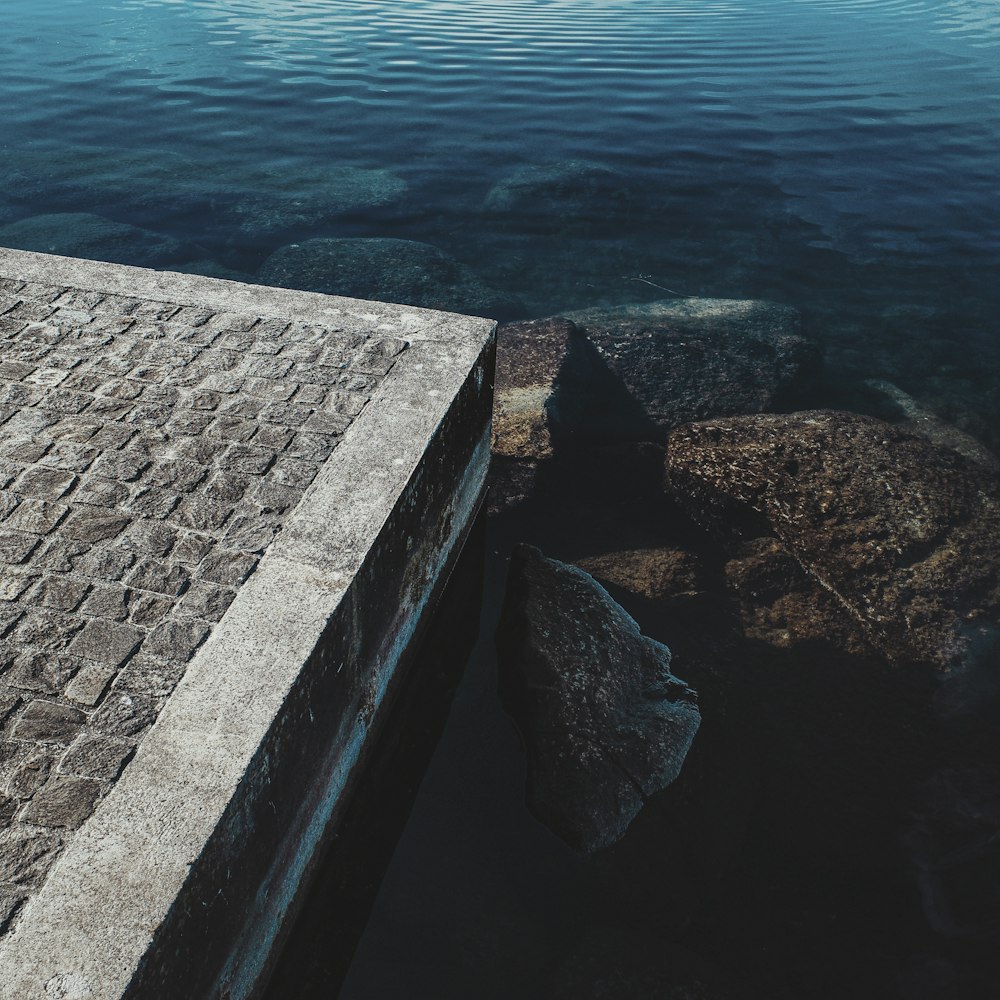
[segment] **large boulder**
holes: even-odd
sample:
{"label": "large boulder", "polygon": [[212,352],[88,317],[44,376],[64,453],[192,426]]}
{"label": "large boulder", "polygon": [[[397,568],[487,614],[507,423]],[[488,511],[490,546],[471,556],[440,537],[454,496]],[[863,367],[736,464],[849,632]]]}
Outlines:
{"label": "large boulder", "polygon": [[816,584],[823,588],[860,625],[869,641],[893,662],[930,664],[942,677],[991,669],[980,652],[992,648],[1000,612],[1000,495],[996,476],[984,466],[930,439],[870,417],[839,411],[811,411],[789,414],[732,418],[693,424],[675,431],[669,439],[666,463],[667,485],[697,520],[721,533],[749,537],[774,535]]}
{"label": "large boulder", "polygon": [[381,238],[318,238],[282,247],[270,256],[258,272],[257,279],[265,284],[367,299],[374,299],[448,311],[504,318],[517,311],[517,301],[491,287],[471,269],[432,245],[408,240]]}
{"label": "large boulder", "polygon": [[496,363],[491,448],[493,454],[510,458],[539,459],[550,457],[553,451],[553,428],[558,425],[558,400],[560,375],[570,356],[574,339],[580,335],[572,323],[557,317],[552,319],[505,324],[498,330],[498,346]]}
{"label": "large boulder", "polygon": [[576,564],[603,583],[612,585],[632,595],[651,601],[658,601],[698,593],[704,589],[704,568],[693,553],[673,547],[659,548],[618,551],[578,560]]}
{"label": "large boulder", "polygon": [[670,649],[642,635],[637,625],[586,572],[548,558],[531,546],[521,545],[513,553],[497,643],[500,655],[501,693],[526,742],[528,761],[527,792],[531,812],[577,850],[587,853],[612,844],[622,836],[647,799],[676,780],[701,721],[695,692],[670,672]]}
{"label": "large boulder", "polygon": [[787,408],[820,365],[819,348],[801,336],[799,314],[790,307],[764,301],[685,298],[628,306],[572,312],[566,315],[587,335],[609,371],[621,382],[660,436],[682,424],[711,417],[766,412]]}
{"label": "large boulder", "polygon": [[20,249],[155,268],[164,267],[192,256],[191,251],[180,242],[168,236],[87,213],[58,213],[31,217],[0,227],[0,245]]}
{"label": "large boulder", "polygon": [[558,447],[573,444],[591,444],[623,437],[641,439],[655,436],[655,430],[623,386],[607,370],[591,342],[573,323],[558,316],[542,320],[505,323],[498,329],[492,446],[493,455],[511,458],[540,460],[550,458]]}
{"label": "large boulder", "polygon": [[671,429],[696,419],[780,409],[807,380],[820,361],[816,348],[798,334],[799,316],[792,308],[759,301],[686,299],[604,310],[596,309],[543,320],[503,324],[498,331],[493,453],[507,458],[548,459],[561,443],[590,444],[626,440],[662,441]]}

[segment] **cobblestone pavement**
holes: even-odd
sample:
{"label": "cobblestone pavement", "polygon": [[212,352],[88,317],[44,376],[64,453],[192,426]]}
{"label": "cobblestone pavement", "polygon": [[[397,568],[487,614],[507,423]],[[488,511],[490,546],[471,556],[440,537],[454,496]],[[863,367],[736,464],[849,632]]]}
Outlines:
{"label": "cobblestone pavement", "polygon": [[330,328],[0,279],[0,933],[8,927],[26,898],[37,889],[65,844],[122,772],[192,657],[226,609],[324,462],[406,345],[400,340],[344,334]]}

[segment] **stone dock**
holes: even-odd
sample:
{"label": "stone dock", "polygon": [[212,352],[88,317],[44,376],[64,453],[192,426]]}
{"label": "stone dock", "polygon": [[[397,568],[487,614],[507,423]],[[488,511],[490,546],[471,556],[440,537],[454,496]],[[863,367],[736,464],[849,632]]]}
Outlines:
{"label": "stone dock", "polygon": [[218,998],[252,997],[324,840],[364,770],[365,757],[392,690],[481,503],[489,454],[494,324],[490,321],[397,306],[0,249],[0,999]]}

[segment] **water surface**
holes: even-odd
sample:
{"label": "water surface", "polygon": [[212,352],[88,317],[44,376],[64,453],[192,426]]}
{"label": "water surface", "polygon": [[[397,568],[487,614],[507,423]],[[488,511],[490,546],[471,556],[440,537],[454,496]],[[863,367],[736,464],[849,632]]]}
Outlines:
{"label": "water surface", "polygon": [[[89,213],[177,238],[174,266],[254,280],[274,250],[315,237],[389,237],[430,243],[474,270],[500,294],[510,315],[542,316],[580,307],[683,295],[772,298],[796,306],[826,351],[830,386],[887,377],[934,411],[995,447],[1000,443],[1000,198],[1000,7],[992,0],[389,0],[3,0],[0,66],[4,127],[0,145],[0,218],[37,249],[49,248],[27,223],[38,215]],[[360,998],[530,996],[545,963],[580,961],[603,926],[602,947],[618,933],[590,919],[592,899],[578,863],[523,811],[518,741],[496,706],[489,643],[501,584],[502,556],[490,563],[484,633],[343,995]],[[566,173],[557,198],[503,200],[495,187],[533,166]],[[663,940],[630,933],[620,955],[655,954]],[[912,959],[913,998],[939,967]],[[921,949],[910,940],[900,946],[902,967]],[[818,982],[810,997],[848,996]],[[511,539],[492,537],[498,554]]]}

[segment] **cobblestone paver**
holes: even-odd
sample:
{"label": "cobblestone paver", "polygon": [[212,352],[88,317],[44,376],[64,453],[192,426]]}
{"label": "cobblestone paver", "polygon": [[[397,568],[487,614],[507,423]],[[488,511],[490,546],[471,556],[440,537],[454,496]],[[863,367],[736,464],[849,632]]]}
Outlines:
{"label": "cobblestone paver", "polygon": [[337,329],[0,279],[0,932],[9,926],[26,898],[39,886],[61,849],[122,772],[174,686],[315,476],[405,346],[402,340],[342,334]]}

